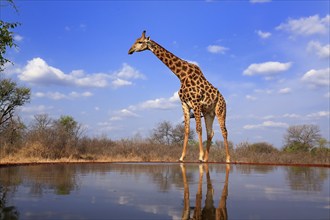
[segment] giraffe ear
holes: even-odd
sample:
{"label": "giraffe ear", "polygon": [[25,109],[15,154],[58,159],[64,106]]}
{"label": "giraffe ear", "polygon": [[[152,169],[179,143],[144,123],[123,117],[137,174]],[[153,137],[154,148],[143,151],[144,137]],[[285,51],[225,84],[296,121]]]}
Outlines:
{"label": "giraffe ear", "polygon": [[147,37],[148,42],[150,39],[150,35],[149,37]]}

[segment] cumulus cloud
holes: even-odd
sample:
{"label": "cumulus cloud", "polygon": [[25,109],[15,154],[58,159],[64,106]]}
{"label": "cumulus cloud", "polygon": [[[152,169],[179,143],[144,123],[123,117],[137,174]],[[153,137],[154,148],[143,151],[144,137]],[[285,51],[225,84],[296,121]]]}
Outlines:
{"label": "cumulus cloud", "polygon": [[285,118],[301,118],[301,116],[297,114],[293,113],[288,113],[284,114],[280,117]]}
{"label": "cumulus cloud", "polygon": [[178,106],[178,104],[180,101],[179,95],[176,91],[170,98],[159,98],[151,100],[148,100],[144,102],[139,104],[139,108],[144,109],[161,109],[165,110],[166,109],[170,109]]}
{"label": "cumulus cloud", "polygon": [[330,68],[324,68],[326,69],[313,70],[315,69],[310,70],[303,75],[301,79],[302,81],[307,83],[313,86],[329,86],[330,84]]}
{"label": "cumulus cloud", "polygon": [[142,74],[137,70],[136,70],[132,67],[126,63],[125,62],[120,70],[115,72],[114,76],[123,79],[145,79],[145,76]]}
{"label": "cumulus cloud", "polygon": [[38,57],[28,61],[27,65],[21,69],[16,70],[18,74],[18,78],[23,81],[35,84],[44,85],[53,85],[72,86],[72,85],[80,87],[98,87],[100,88],[110,86],[114,88],[118,88],[124,86],[132,85],[133,84],[132,80],[137,79],[145,79],[144,75],[139,72],[132,67],[125,63],[123,65],[121,69],[112,73],[97,73],[87,74],[82,70],[74,70],[69,73],[65,73],[61,70],[46,63],[46,61]]}
{"label": "cumulus cloud", "polygon": [[269,89],[256,89],[253,91],[257,93],[272,94],[273,92],[273,90]]}
{"label": "cumulus cloud", "polygon": [[14,40],[18,42],[19,42],[23,41],[24,37],[18,34],[14,35]]}
{"label": "cumulus cloud", "polygon": [[131,110],[124,108],[126,109],[122,109],[118,111],[116,111],[110,119],[110,121],[115,121],[125,119],[123,118],[139,117],[139,115],[135,113]]}
{"label": "cumulus cloud", "polygon": [[196,61],[189,60],[185,59],[186,61],[197,66],[199,66],[199,63]]}
{"label": "cumulus cloud", "polygon": [[227,48],[219,45],[209,45],[207,48],[208,52],[218,54],[225,54],[226,51],[230,49]]}
{"label": "cumulus cloud", "polygon": [[330,116],[330,112],[328,111],[320,111],[318,112],[312,113],[307,115],[307,117],[312,118],[329,118]]}
{"label": "cumulus cloud", "polygon": [[37,114],[49,112],[49,110],[53,109],[53,106],[37,105],[35,106],[24,106],[20,107],[20,111],[27,113],[32,113]]}
{"label": "cumulus cloud", "polygon": [[251,96],[252,95],[247,95],[244,97],[248,100],[253,101],[257,100],[257,97]]}
{"label": "cumulus cloud", "polygon": [[56,84],[61,82],[62,81],[66,83],[67,83],[68,79],[69,76],[66,76],[62,71],[58,69],[48,65],[43,59],[39,58],[35,58],[31,60],[30,60],[24,68],[23,70],[18,76],[20,80],[35,83],[45,83]]}
{"label": "cumulus cloud", "polygon": [[67,99],[71,99],[83,97],[89,97],[94,95],[92,93],[87,91],[88,92],[79,93],[74,91],[68,94],[64,94],[59,92],[48,92],[44,93],[42,92],[38,92],[34,93],[34,96],[38,98],[47,98],[55,100]]}
{"label": "cumulus cloud", "polygon": [[260,38],[265,39],[269,38],[271,35],[271,33],[269,32],[264,32],[260,30],[256,31],[256,32]]}
{"label": "cumulus cloud", "polygon": [[257,63],[249,65],[249,67],[243,71],[243,75],[251,76],[256,75],[266,75],[264,76],[276,74],[287,70],[290,68],[292,63],[290,62],[285,63],[269,61],[270,62],[258,63]]}
{"label": "cumulus cloud", "polygon": [[125,80],[118,78],[114,80],[111,82],[112,87],[114,88],[118,88],[124,86],[128,86],[134,84],[130,81]]}
{"label": "cumulus cloud", "polygon": [[128,107],[124,109],[114,112],[110,120],[113,121],[123,120],[124,118],[131,117],[139,117],[139,115],[134,112],[149,109],[167,110],[170,109],[178,107],[180,100],[178,93],[179,92],[174,92],[172,96],[168,98],[160,98],[149,100],[147,100],[136,105],[131,105]]}
{"label": "cumulus cloud", "polygon": [[317,34],[327,34],[329,30],[330,18],[329,14],[322,18],[318,15],[311,16],[307,17],[303,17],[298,19],[295,19],[289,18],[287,22],[283,23],[276,27],[277,30],[283,30],[295,35],[303,35],[305,36]]}
{"label": "cumulus cloud", "polygon": [[267,128],[284,128],[288,127],[288,124],[286,123],[281,122],[267,121],[262,122],[264,123],[251,125],[246,125],[242,128],[246,129],[250,129]]}
{"label": "cumulus cloud", "polygon": [[329,58],[330,56],[330,44],[323,45],[322,46],[320,42],[316,41],[310,41],[307,46],[307,51],[310,52],[316,53],[320,58]]}
{"label": "cumulus cloud", "polygon": [[279,89],[278,92],[280,94],[286,94],[291,93],[291,88],[281,88],[283,89]]}
{"label": "cumulus cloud", "polygon": [[170,97],[168,98],[160,98],[147,100],[136,105],[130,105],[129,107],[113,112],[110,121],[117,121],[132,117],[139,117],[139,116],[136,112],[148,109],[155,109],[166,110],[178,107],[179,102],[180,104],[180,99],[177,91]]}

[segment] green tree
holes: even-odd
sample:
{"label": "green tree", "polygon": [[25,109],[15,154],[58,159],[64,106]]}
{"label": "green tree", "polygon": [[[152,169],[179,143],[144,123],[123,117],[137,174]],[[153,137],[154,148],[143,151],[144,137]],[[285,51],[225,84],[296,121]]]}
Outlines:
{"label": "green tree", "polygon": [[171,123],[168,121],[164,121],[160,123],[159,123],[157,127],[153,129],[153,131],[151,135],[151,140],[157,143],[161,144],[170,145],[171,143],[171,139],[173,127]]}
{"label": "green tree", "polygon": [[28,102],[29,102],[31,93],[30,94],[30,89],[25,87],[18,87],[16,83],[9,79],[4,79],[0,80],[0,134],[3,129],[7,128],[9,124],[13,118],[17,107],[21,106]]}
{"label": "green tree", "polygon": [[[185,128],[184,124],[180,123],[179,122],[172,130],[172,143],[181,144],[183,143],[184,139],[185,132]],[[193,129],[190,129],[188,137],[188,140],[193,140],[195,137],[195,133]]]}
{"label": "green tree", "polygon": [[294,125],[296,126],[291,126],[287,129],[287,133],[284,136],[284,141],[285,145],[283,150],[288,152],[301,151],[306,151],[306,152],[310,151],[318,145],[321,138],[320,131],[319,127],[316,125]]}
{"label": "green tree", "polygon": [[77,148],[79,140],[82,135],[84,131],[82,127],[72,116],[64,115],[59,118],[59,119],[54,121],[53,128],[53,137],[54,141],[53,141],[55,156],[56,158],[68,156],[73,156],[71,155],[77,154]]}
{"label": "green tree", "polygon": [[[183,143],[184,139],[184,135],[185,129],[183,124],[178,124],[175,126],[172,125],[171,122],[167,121],[163,121],[158,124],[156,128],[153,129],[150,139],[154,142],[161,144],[168,145],[175,144],[179,144]],[[195,134],[193,130],[190,129],[189,135],[188,138],[190,140],[194,139]]]}
{"label": "green tree", "polygon": [[[21,106],[30,101],[30,89],[25,87],[20,87],[14,82],[10,79],[5,79],[0,74],[0,133],[8,132],[13,134],[20,127],[22,127],[22,123],[17,123],[18,120],[15,121],[14,118],[17,107]],[[16,28],[20,24],[17,22],[7,22],[0,19],[0,73],[5,69],[5,64],[12,61],[5,58],[5,54],[8,47],[18,47],[15,43],[12,29]],[[13,0],[0,0],[0,9],[7,6],[12,7],[16,12],[17,10]]]}
{"label": "green tree", "polygon": [[[9,59],[5,58],[5,55],[7,48],[17,47],[17,46],[14,41],[13,33],[12,29],[13,29],[20,25],[20,23],[16,22],[7,22],[0,19],[0,71],[1,73],[4,69],[4,65],[8,62],[12,63]],[[0,9],[7,6],[8,5],[12,7],[17,11],[17,9],[13,1],[14,0],[1,0],[0,3]]]}

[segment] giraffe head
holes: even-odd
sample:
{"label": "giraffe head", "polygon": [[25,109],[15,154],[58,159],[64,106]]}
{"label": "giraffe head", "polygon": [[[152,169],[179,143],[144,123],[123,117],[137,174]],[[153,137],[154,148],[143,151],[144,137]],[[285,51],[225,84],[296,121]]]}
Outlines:
{"label": "giraffe head", "polygon": [[128,54],[133,54],[135,52],[140,52],[151,48],[149,48],[150,44],[150,37],[146,37],[146,35],[145,37],[146,31],[143,31],[141,37],[137,39],[130,49],[129,48]]}

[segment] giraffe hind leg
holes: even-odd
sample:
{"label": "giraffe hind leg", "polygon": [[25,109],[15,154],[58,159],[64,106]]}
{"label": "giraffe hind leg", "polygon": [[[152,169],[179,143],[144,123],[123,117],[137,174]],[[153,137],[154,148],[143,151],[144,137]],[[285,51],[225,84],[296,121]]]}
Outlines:
{"label": "giraffe hind leg", "polygon": [[226,127],[226,104],[224,99],[222,98],[221,100],[220,98],[216,106],[216,113],[221,130],[224,141],[225,148],[226,152],[226,162],[229,163],[230,163],[230,158],[228,142],[227,137],[228,139],[228,133]]}

